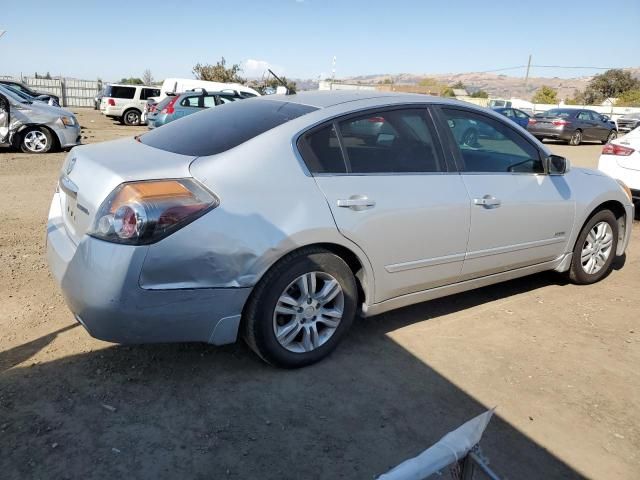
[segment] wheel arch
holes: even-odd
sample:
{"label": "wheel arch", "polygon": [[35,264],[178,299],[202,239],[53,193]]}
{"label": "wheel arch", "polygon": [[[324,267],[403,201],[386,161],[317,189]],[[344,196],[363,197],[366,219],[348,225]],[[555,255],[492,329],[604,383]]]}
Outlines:
{"label": "wheel arch", "polygon": [[360,306],[364,303],[369,303],[373,301],[374,295],[374,285],[373,272],[369,263],[363,252],[357,253],[357,248],[353,248],[336,242],[328,241],[322,241],[297,246],[283,253],[265,269],[260,274],[256,280],[256,284],[261,281],[267,272],[273,268],[285,258],[302,250],[313,248],[320,248],[334,254],[346,262],[355,277],[358,290],[358,305]]}
{"label": "wheel arch", "polygon": [[19,148],[23,137],[25,132],[31,129],[36,128],[43,128],[47,130],[51,136],[53,143],[49,152],[55,151],[59,151],[61,147],[61,141],[56,131],[50,127],[44,124],[32,123],[27,123],[20,128],[16,131],[12,138],[12,143],[14,148]]}
{"label": "wheel arch", "polygon": [[589,222],[591,218],[599,212],[605,210],[610,210],[616,218],[618,222],[618,244],[616,254],[618,256],[624,254],[624,238],[626,230],[627,215],[626,210],[623,204],[617,200],[607,200],[594,207],[582,223],[578,232],[582,231],[585,225]]}

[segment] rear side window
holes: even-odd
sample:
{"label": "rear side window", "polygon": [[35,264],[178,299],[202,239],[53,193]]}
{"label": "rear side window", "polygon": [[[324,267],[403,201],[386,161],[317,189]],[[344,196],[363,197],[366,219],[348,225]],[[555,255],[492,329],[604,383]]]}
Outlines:
{"label": "rear side window", "polygon": [[117,86],[108,86],[107,89],[106,96],[109,97],[127,99],[133,99],[135,95],[135,91],[136,91],[135,87]]}
{"label": "rear side window", "polygon": [[141,92],[140,99],[142,100],[146,100],[151,97],[156,97],[160,96],[160,90],[158,89],[143,88]]}
{"label": "rear side window", "polygon": [[182,100],[180,104],[181,106],[190,107],[199,107],[200,101],[201,96],[190,96],[192,97],[187,97]]}
{"label": "rear side window", "polygon": [[[447,170],[441,157],[438,153],[439,147],[434,140],[435,136],[425,109],[407,109],[375,112],[342,121],[316,130],[305,136],[299,147],[310,171],[314,173],[342,173],[365,174],[442,172]],[[336,131],[337,126],[340,136]]]}
{"label": "rear side window", "polygon": [[222,105],[202,111],[166,125],[161,129],[153,130],[139,137],[140,142],[149,146],[178,154],[193,156],[204,156],[217,154],[235,147],[269,130],[318,109],[315,107],[282,101],[259,99],[254,99]]}

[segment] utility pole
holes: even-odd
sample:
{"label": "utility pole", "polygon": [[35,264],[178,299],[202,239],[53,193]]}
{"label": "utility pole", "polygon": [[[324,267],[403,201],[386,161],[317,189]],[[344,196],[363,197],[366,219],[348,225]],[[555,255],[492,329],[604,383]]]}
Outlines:
{"label": "utility pole", "polygon": [[526,72],[524,85],[526,89],[528,82],[531,64],[532,56],[530,53],[528,60],[528,62]]}
{"label": "utility pole", "polygon": [[333,56],[332,67],[332,84],[334,83],[335,79],[335,70],[336,60],[336,56]]}
{"label": "utility pole", "polygon": [[2,37],[6,32],[6,30],[0,30],[0,37]]}

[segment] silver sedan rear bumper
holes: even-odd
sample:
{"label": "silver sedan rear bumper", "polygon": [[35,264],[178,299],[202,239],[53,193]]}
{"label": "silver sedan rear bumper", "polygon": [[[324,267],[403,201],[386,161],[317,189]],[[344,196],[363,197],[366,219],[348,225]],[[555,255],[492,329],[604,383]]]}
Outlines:
{"label": "silver sedan rear bumper", "polygon": [[148,247],[119,245],[106,242],[85,235],[77,246],[68,235],[61,217],[59,195],[55,194],[51,207],[47,229],[47,257],[50,269],[61,288],[67,304],[77,319],[94,338],[117,343],[204,342],[220,345],[236,341],[242,308],[252,288],[221,288],[150,290],[140,288],[138,280]]}

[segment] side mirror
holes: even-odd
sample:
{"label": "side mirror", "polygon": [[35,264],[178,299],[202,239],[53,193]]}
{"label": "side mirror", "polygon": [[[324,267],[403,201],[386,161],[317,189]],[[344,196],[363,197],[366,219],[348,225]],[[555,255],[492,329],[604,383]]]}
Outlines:
{"label": "side mirror", "polygon": [[570,170],[570,164],[569,160],[564,157],[552,154],[544,159],[545,167],[545,171],[550,175],[562,175]]}

